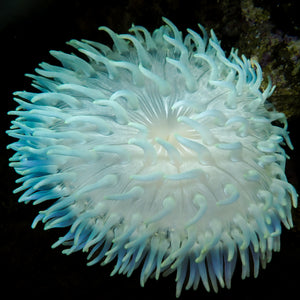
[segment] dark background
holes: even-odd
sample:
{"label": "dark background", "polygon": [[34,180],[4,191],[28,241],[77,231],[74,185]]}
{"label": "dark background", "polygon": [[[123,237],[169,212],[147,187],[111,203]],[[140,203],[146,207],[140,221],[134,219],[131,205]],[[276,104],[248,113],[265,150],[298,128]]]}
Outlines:
{"label": "dark background", "polygon": [[[35,230],[30,229],[31,222],[43,206],[36,207],[17,203],[18,196],[11,193],[18,186],[13,182],[18,178],[13,170],[8,167],[8,159],[13,153],[4,148],[13,141],[4,133],[9,127],[10,117],[6,116],[6,112],[15,108],[12,93],[17,90],[30,90],[30,80],[23,75],[34,72],[34,68],[42,61],[54,61],[48,53],[50,49],[69,51],[73,51],[64,43],[73,38],[82,38],[110,43],[106,35],[97,31],[98,26],[105,25],[119,33],[125,33],[132,23],[142,25],[151,31],[162,25],[161,16],[165,16],[172,20],[183,32],[187,27],[197,30],[197,23],[203,24],[207,29],[214,28],[217,35],[222,41],[222,45],[226,50],[243,44],[249,23],[245,22],[245,15],[241,11],[241,4],[258,7],[270,14],[270,18],[267,22],[272,25],[272,31],[298,40],[300,33],[299,16],[296,1],[219,1],[215,0],[187,1],[171,0],[167,1],[117,0],[99,1],[27,0],[0,0],[0,18],[1,98],[1,150],[0,229],[0,269],[1,273],[0,288],[1,294],[41,297],[54,295],[70,299],[75,296],[83,296],[104,299],[112,299],[117,296],[133,299],[154,299],[161,296],[167,299],[175,299],[175,288],[174,275],[156,281],[152,279],[148,280],[144,289],[139,286],[139,274],[137,270],[130,279],[122,275],[109,276],[113,265],[86,267],[86,254],[78,253],[67,256],[61,254],[61,249],[54,249],[50,247],[65,231],[56,230],[44,231],[41,225]],[[283,230],[281,253],[274,253],[272,261],[265,270],[261,270],[258,278],[241,280],[239,265],[233,278],[231,290],[223,289],[218,294],[208,293],[200,285],[197,291],[183,291],[181,299],[214,299],[221,298],[230,299],[238,297],[243,299],[295,297],[299,291],[300,249],[300,241],[299,210],[294,210],[295,227],[292,231]],[[287,166],[287,175],[291,183],[299,190],[299,138],[297,126],[299,121],[299,110],[295,109],[291,112],[286,112],[289,116],[289,127],[295,151],[287,150],[291,158]],[[247,55],[255,55],[256,49],[249,47],[243,50]],[[299,101],[299,94],[293,94],[295,106]],[[284,94],[279,100],[285,102]],[[281,96],[279,89],[277,97]]]}

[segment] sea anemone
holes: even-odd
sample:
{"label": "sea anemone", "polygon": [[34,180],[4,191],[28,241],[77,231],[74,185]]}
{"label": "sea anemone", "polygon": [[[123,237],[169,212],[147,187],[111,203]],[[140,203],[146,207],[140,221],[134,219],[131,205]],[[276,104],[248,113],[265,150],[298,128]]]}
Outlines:
{"label": "sea anemone", "polygon": [[156,277],[176,272],[176,295],[179,296],[183,287],[196,289],[201,281],[207,291],[230,286],[238,257],[242,266],[242,278],[258,274],[261,265],[263,269],[271,259],[272,252],[280,249],[281,222],[287,228],[292,227],[291,206],[297,207],[297,193],[284,174],[286,155],[282,145],[286,144],[291,148],[285,115],[275,110],[266,100],[274,90],[270,81],[265,90],[261,89],[262,71],[258,63],[241,56],[233,49],[227,57],[213,31],[209,38],[203,26],[199,25],[201,35],[190,29],[185,37],[169,19],[163,18],[165,24],[151,33],[141,26],[132,26],[127,34],[117,34],[107,27],[99,27],[112,38],[113,44],[111,48],[101,43],[87,40],[71,40],[68,44],[77,50],[79,54],[69,54],[59,51],[49,51],[60,62],[61,67],[42,62],[36,70],[37,75],[26,75],[33,79],[33,86],[39,91],[15,93],[15,100],[19,105],[16,110],[8,113],[17,116],[7,134],[18,140],[7,147],[16,151],[9,163],[22,177],[16,181],[22,185],[13,192],[23,192],[18,202],[49,203],[49,208],[39,212],[31,227],[42,221],[45,229],[67,227],[69,231],[52,246],[66,245],[63,253],[68,254],[81,250],[88,253],[89,264],[116,262],[112,274],[120,273],[130,275],[139,267],[141,286],[151,276]]}

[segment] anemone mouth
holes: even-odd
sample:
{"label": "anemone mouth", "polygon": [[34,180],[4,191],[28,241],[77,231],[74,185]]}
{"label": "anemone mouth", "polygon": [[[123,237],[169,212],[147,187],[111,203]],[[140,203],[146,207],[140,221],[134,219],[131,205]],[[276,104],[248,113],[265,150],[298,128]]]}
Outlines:
{"label": "anemone mouth", "polygon": [[[7,133],[18,140],[8,147],[16,151],[9,164],[23,177],[17,181],[23,184],[14,192],[24,192],[18,201],[36,204],[56,200],[48,209],[41,211],[33,223],[34,228],[39,221],[45,222],[45,228],[68,227],[70,231],[52,246],[69,245],[63,252],[69,254],[80,250],[89,251],[89,266],[103,260],[103,264],[117,260],[112,274],[121,273],[129,275],[141,264],[141,286],[152,274],[156,277],[176,271],[176,295],[179,296],[183,286],[197,288],[200,280],[208,291],[212,288],[217,291],[219,286],[229,288],[237,257],[242,261],[242,278],[249,276],[251,261],[256,277],[261,264],[264,268],[271,258],[272,251],[278,251],[280,246],[281,222],[288,228],[292,227],[291,205],[297,206],[297,193],[284,176],[285,153],[281,146],[285,142],[290,145],[284,115],[275,111],[267,111],[264,101],[273,93],[271,82],[263,93],[259,89],[263,75],[258,64],[253,64],[243,56],[239,58],[233,49],[227,58],[212,30],[210,40],[201,25],[202,36],[189,29],[185,38],[172,22],[164,18],[166,24],[151,34],[143,27],[133,26],[129,34],[119,35],[105,27],[99,28],[109,34],[115,44],[112,49],[100,43],[73,40],[68,43],[84,55],[86,59],[57,51],[50,51],[63,65],[58,67],[43,63],[37,71],[38,75],[30,75],[39,93],[15,92],[18,108],[9,114],[18,116]],[[278,119],[285,127],[273,125]]]}
{"label": "anemone mouth", "polygon": [[177,138],[179,136],[183,136],[183,137],[196,140],[199,139],[199,135],[194,129],[190,128],[186,125],[180,121],[178,115],[173,114],[169,114],[168,116],[160,118],[153,120],[151,124],[148,125],[148,132],[149,130],[148,138],[151,143],[155,148],[158,156],[162,155],[167,156],[167,152],[161,144],[163,141],[169,144],[173,147],[177,149],[178,152],[182,155],[187,155],[187,150],[179,142]]}
{"label": "anemone mouth", "polygon": [[172,115],[171,116],[165,117],[161,117],[156,119],[151,122],[148,127],[149,129],[149,137],[151,140],[155,140],[157,138],[161,138],[169,142],[174,142],[174,136],[177,132],[182,130],[181,126],[177,120],[176,116]]}

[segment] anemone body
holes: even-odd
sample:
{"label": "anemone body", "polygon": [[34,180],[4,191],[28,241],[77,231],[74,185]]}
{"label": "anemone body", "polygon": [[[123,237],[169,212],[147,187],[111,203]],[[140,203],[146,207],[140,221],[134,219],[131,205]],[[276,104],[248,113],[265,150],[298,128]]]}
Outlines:
{"label": "anemone body", "polygon": [[285,116],[266,105],[266,99],[274,92],[271,83],[261,92],[262,72],[258,63],[239,56],[234,49],[227,58],[212,30],[210,38],[200,24],[201,35],[190,29],[185,37],[169,20],[164,19],[165,24],[151,34],[142,26],[133,26],[128,34],[119,35],[104,26],[99,29],[109,34],[113,41],[113,48],[97,42],[72,40],[68,43],[80,52],[80,56],[51,50],[52,55],[60,61],[61,67],[42,62],[34,75],[29,75],[39,92],[15,92],[18,109],[9,113],[17,116],[8,134],[18,140],[8,147],[16,151],[9,164],[22,176],[17,182],[23,183],[14,192],[23,192],[18,201],[28,203],[50,202],[49,208],[40,212],[33,224],[34,228],[39,221],[45,222],[45,228],[66,227],[69,231],[52,246],[66,245],[64,253],[68,254],[81,250],[88,253],[89,264],[116,262],[112,274],[119,273],[130,275],[139,266],[141,286],[152,275],[156,278],[176,272],[176,295],[179,296],[183,287],[196,289],[201,281],[207,290],[230,286],[237,259],[242,262],[242,277],[257,276],[260,268],[270,261],[272,252],[280,249],[281,222],[288,228],[292,227],[291,205],[297,206],[297,195],[293,186],[289,184],[284,173],[286,156],[281,144],[286,143],[290,146]]}

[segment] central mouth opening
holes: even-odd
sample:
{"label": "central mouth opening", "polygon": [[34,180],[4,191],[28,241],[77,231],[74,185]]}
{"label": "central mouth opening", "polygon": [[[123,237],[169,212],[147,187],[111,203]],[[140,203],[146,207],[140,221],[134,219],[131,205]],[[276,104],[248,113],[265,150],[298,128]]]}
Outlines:
{"label": "central mouth opening", "polygon": [[178,120],[178,116],[174,115],[171,115],[163,117],[155,119],[157,120],[152,120],[151,124],[148,125],[148,136],[149,140],[152,144],[156,150],[158,155],[164,156],[166,154],[166,150],[162,146],[157,140],[158,139],[163,140],[171,145],[175,148],[182,154],[186,154],[190,151],[185,148],[178,140],[175,136],[180,136],[188,139],[197,140],[199,137],[197,132],[192,128],[183,123]]}
{"label": "central mouth opening", "polygon": [[155,139],[158,138],[162,139],[170,143],[175,146],[174,144],[176,141],[175,134],[179,134],[182,133],[182,128],[181,128],[183,124],[180,124],[175,116],[172,116],[164,118],[158,119],[152,122],[152,123],[149,127],[149,138],[153,141],[151,142],[155,143]]}

